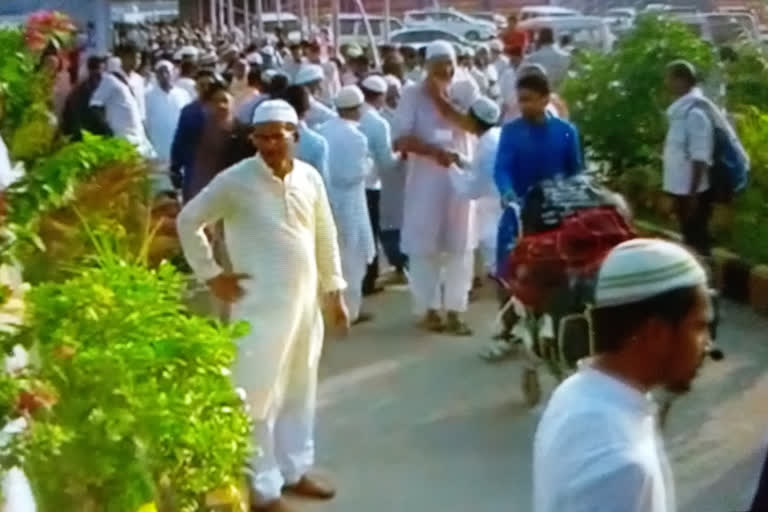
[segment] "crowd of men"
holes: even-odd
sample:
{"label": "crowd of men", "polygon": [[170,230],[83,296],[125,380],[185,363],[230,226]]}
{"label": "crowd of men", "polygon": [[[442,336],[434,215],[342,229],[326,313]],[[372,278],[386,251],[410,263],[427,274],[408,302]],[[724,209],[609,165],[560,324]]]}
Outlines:
{"label": "crowd of men", "polygon": [[[125,138],[167,174],[155,191],[180,197],[184,205],[178,220],[178,235],[191,269],[227,308],[227,317],[250,322],[251,334],[239,341],[234,383],[244,391],[258,449],[249,467],[256,511],[292,510],[282,496],[288,492],[321,499],[332,499],[335,489],[309,474],[314,461],[313,431],[318,364],[326,320],[342,330],[374,318],[364,299],[392,283],[409,284],[414,312],[422,329],[457,336],[473,335],[464,317],[477,276],[493,275],[520,233],[517,206],[530,188],[543,179],[580,173],[584,167],[578,133],[556,91],[569,71],[570,56],[545,29],[534,44],[511,20],[503,38],[471,51],[438,40],[421,49],[382,45],[378,64],[369,51],[352,44],[333,56],[322,40],[300,41],[277,37],[251,44],[239,30],[218,41],[207,30],[160,26],[124,34],[112,57],[89,56],[83,78],[65,95],[60,112],[62,130],[76,139],[83,130]],[[659,385],[679,392],[688,389],[709,344],[710,307],[705,271],[690,252],[666,241],[641,240],[623,244],[610,253],[598,280],[595,315],[598,358],[556,390],[538,431],[534,457],[535,508],[536,512],[612,510],[667,512],[675,511],[673,483],[646,393]],[[690,138],[672,137],[665,152],[665,188],[679,198],[686,243],[706,253],[709,240],[701,228],[708,214],[706,167],[713,162],[709,118],[683,104],[699,97],[694,69],[684,62],[668,67],[669,86],[681,100],[669,110],[674,130],[690,130]],[[515,347],[503,338],[483,353],[490,360],[506,358]],[[392,271],[380,277],[379,246]]]}

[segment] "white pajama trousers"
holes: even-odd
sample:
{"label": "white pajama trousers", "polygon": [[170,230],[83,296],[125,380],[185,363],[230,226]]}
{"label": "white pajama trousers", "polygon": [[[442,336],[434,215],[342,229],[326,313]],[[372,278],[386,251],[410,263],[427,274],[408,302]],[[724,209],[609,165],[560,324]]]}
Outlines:
{"label": "white pajama trousers", "polygon": [[[303,477],[314,464],[315,451],[314,442],[314,427],[317,385],[317,367],[310,369],[304,368],[303,372],[310,372],[297,377],[293,374],[283,403],[269,411],[265,420],[254,422],[253,437],[255,451],[250,467],[252,488],[259,494],[254,499],[256,504],[268,502],[278,499],[281,495],[283,486],[295,484]],[[302,365],[297,360],[297,366]]]}
{"label": "white pajama trousers", "polygon": [[362,283],[367,271],[367,263],[364,257],[354,253],[350,254],[346,254],[342,251],[341,257],[342,273],[347,286],[344,292],[344,297],[348,310],[350,322],[358,319],[360,313],[362,302]]}
{"label": "white pajama trousers", "polygon": [[474,260],[472,251],[461,253],[439,253],[423,255],[419,254],[409,256],[409,282],[414,304],[414,312],[418,315],[423,315],[429,310],[459,312],[466,312],[468,305],[468,295],[472,284]]}

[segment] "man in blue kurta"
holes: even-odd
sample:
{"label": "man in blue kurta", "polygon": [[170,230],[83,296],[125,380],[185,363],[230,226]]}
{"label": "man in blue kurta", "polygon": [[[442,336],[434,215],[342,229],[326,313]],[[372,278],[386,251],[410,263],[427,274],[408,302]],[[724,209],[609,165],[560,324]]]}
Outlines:
{"label": "man in blue kurta", "polygon": [[171,176],[175,186],[182,189],[182,195],[185,202],[189,201],[193,195],[190,185],[191,177],[194,172],[193,165],[205,122],[206,115],[204,106],[201,98],[207,88],[214,79],[214,74],[207,70],[202,70],[196,75],[198,99],[188,104],[182,109],[171,147],[171,164],[170,168]]}
{"label": "man in blue kurta", "polygon": [[[516,239],[520,234],[518,208],[523,205],[527,192],[539,182],[559,176],[567,177],[579,173],[583,168],[581,151],[577,130],[572,124],[551,115],[547,111],[551,90],[546,76],[541,72],[523,75],[517,82],[518,102],[522,116],[502,126],[494,173],[494,179],[505,207],[499,226],[497,245],[497,275],[502,276],[507,257],[514,247]],[[512,352],[511,345],[505,345],[506,350],[494,350],[493,360],[500,359]],[[502,293],[501,301],[506,301],[506,294]],[[507,337],[505,333],[501,333],[502,342]]]}

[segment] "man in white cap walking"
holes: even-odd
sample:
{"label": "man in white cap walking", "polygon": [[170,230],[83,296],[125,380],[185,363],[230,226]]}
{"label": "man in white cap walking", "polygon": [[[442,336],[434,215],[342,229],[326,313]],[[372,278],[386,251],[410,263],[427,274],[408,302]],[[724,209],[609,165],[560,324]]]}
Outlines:
{"label": "man in white cap walking", "polygon": [[[342,273],[335,226],[322,179],[314,169],[293,157],[298,119],[292,107],[281,99],[262,102],[254,112],[251,139],[258,150],[257,156],[246,159],[217,175],[210,184],[185,206],[178,218],[179,235],[186,258],[198,278],[206,283],[217,297],[231,305],[232,319],[247,321],[251,327],[250,334],[238,341],[238,353],[233,373],[235,385],[245,391],[248,411],[254,422],[253,437],[257,452],[250,464],[254,511],[277,512],[292,510],[281,498],[283,491],[326,500],[334,496],[334,490],[307,475],[314,461],[313,432],[318,365],[324,333],[320,296],[327,301],[329,317],[337,327],[344,329],[349,325],[342,292],[346,286]],[[226,247],[233,270],[226,273],[215,260],[204,228],[219,221],[223,222]]]}
{"label": "man in white cap walking", "polygon": [[[470,142],[467,131],[443,115],[437,105],[437,98],[449,97],[455,68],[455,54],[452,46],[443,40],[429,45],[426,52],[427,77],[421,82],[405,87],[396,113],[393,134],[396,150],[408,153],[408,171],[404,201],[404,214],[401,245],[404,253],[409,256],[410,282],[415,312],[423,316],[423,327],[432,331],[445,331],[458,335],[471,335],[471,331],[461,318],[467,307],[473,272],[472,246],[473,242],[472,201],[459,196],[453,188],[447,169],[458,162],[458,154],[470,155]],[[445,323],[439,313],[446,310]]]}
{"label": "man in white cap walking", "polygon": [[356,323],[370,320],[372,315],[361,313],[362,295],[362,283],[368,265],[374,258],[376,251],[373,234],[368,216],[368,209],[365,192],[365,181],[371,170],[368,142],[365,136],[359,129],[359,122],[364,101],[364,95],[356,85],[342,87],[335,100],[339,116],[320,126],[317,131],[328,141],[329,151],[328,192],[338,231],[343,273],[347,286],[345,297],[349,310],[351,322]]}
{"label": "man in white cap walking", "polygon": [[556,389],[538,426],[534,447],[534,512],[582,512],[605,511],[640,512],[676,512],[674,486],[671,471],[658,430],[656,408],[647,394],[658,387],[679,394],[689,390],[711,342],[710,326],[713,316],[705,271],[693,255],[677,244],[659,240],[636,239],[617,245],[602,263],[597,279],[594,308],[590,313],[596,355],[593,359],[582,361],[579,370]]}
{"label": "man in white cap walking", "polygon": [[[389,172],[396,163],[397,159],[392,150],[391,128],[380,112],[384,105],[388,88],[386,80],[380,75],[370,75],[361,82],[361,87],[365,100],[360,121],[360,131],[367,137],[369,150],[373,163],[373,168],[366,181],[366,195],[370,220],[375,241],[379,242],[381,230],[380,219],[381,176]],[[363,284],[363,295],[369,295],[381,290],[376,286],[379,273],[379,262],[376,256],[369,266]]]}
{"label": "man in white cap walking", "polygon": [[172,84],[173,64],[165,60],[160,60],[155,66],[157,85],[153,87],[146,93],[147,124],[147,134],[160,160],[166,163],[170,163],[171,157],[171,147],[182,109],[193,100],[185,90]]}
{"label": "man in white cap walking", "polygon": [[322,82],[325,77],[324,71],[321,66],[314,64],[305,64],[296,72],[293,82],[296,85],[304,86],[308,91],[310,95],[310,107],[305,117],[305,120],[308,126],[313,129],[325,122],[336,117],[336,113],[331,109],[317,99],[317,95],[322,93]]}

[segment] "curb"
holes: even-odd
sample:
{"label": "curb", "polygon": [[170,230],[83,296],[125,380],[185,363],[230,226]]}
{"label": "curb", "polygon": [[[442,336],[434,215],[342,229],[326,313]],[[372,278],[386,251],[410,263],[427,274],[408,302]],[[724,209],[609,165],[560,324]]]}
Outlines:
{"label": "curb", "polygon": [[[762,264],[752,265],[732,251],[721,247],[717,247],[712,250],[712,276],[715,286],[724,297],[743,304],[749,304],[756,313],[768,316],[768,265]],[[646,221],[636,220],[635,224],[640,232],[680,242],[681,238],[679,233],[666,229]]]}

